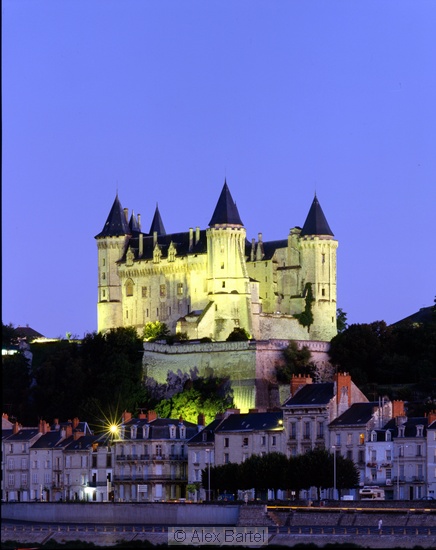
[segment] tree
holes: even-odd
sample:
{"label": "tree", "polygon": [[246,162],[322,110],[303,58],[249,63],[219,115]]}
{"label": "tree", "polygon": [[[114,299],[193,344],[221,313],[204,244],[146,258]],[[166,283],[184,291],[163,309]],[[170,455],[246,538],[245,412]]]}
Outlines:
{"label": "tree", "polygon": [[337,325],[337,329],[338,333],[341,333],[348,328],[347,318],[347,314],[340,308],[338,308],[337,311],[336,317]]}
{"label": "tree", "polygon": [[276,377],[278,382],[288,384],[290,381],[293,375],[308,375],[313,376],[316,369],[315,365],[310,361],[311,357],[311,353],[307,346],[303,346],[300,350],[296,341],[291,341],[283,352],[283,356],[285,363],[283,366],[276,368]]}
{"label": "tree", "polygon": [[312,304],[315,300],[313,296],[312,285],[311,283],[306,283],[304,291],[305,301],[305,307],[303,311],[298,314],[294,314],[294,316],[299,322],[302,326],[307,327],[308,331],[309,331],[314,319],[312,309]]}
{"label": "tree", "polygon": [[166,339],[170,333],[167,325],[159,321],[153,322],[147,322],[144,327],[143,332],[143,336],[144,340],[150,342],[162,339]]}
{"label": "tree", "polygon": [[250,334],[244,328],[240,327],[235,327],[232,332],[228,336],[226,341],[246,341],[251,339]]}
{"label": "tree", "polygon": [[175,394],[170,398],[163,399],[154,407],[159,416],[165,418],[179,418],[181,415],[185,420],[196,423],[200,413],[204,414],[206,422],[209,423],[215,419],[216,415],[233,406],[233,391],[231,387],[229,379],[225,378],[201,377],[193,380],[189,379],[185,382],[183,391]]}

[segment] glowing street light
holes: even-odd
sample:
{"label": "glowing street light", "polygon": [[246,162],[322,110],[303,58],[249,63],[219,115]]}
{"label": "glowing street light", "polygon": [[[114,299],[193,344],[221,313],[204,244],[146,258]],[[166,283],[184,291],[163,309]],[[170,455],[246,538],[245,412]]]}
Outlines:
{"label": "glowing street light", "polygon": [[334,461],[333,460],[334,466],[334,483],[333,496],[333,500],[336,500],[336,445],[333,445],[332,447],[333,451],[333,455]]}
{"label": "glowing street light", "polygon": [[210,464],[211,458],[210,449],[206,449],[206,453],[208,465],[208,496],[207,500],[210,501]]}

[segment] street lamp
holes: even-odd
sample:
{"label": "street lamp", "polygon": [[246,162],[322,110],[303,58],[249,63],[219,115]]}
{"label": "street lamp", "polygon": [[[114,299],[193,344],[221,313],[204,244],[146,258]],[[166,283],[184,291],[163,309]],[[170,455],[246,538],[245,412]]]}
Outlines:
{"label": "street lamp", "polygon": [[404,447],[403,445],[399,445],[398,447],[397,466],[397,500],[400,500],[400,461],[401,451],[405,452],[404,451]]}
{"label": "street lamp", "polygon": [[336,447],[334,444],[332,447],[333,451],[334,463],[334,485],[333,496],[333,500],[336,500]]}
{"label": "street lamp", "polygon": [[210,501],[210,449],[206,449],[206,453],[208,465],[208,496],[207,500]]}

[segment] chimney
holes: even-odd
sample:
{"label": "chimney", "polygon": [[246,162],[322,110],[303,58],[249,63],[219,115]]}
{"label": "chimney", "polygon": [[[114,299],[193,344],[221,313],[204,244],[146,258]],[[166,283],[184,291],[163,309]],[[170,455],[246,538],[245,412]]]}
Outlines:
{"label": "chimney", "polygon": [[199,242],[200,238],[200,227],[197,226],[196,228],[195,239],[195,244],[197,244]]}
{"label": "chimney", "polygon": [[255,257],[255,240],[256,239],[252,238],[251,249],[250,261],[254,261]]}
{"label": "chimney", "polygon": [[129,221],[128,218],[128,208],[124,208],[124,212],[125,218],[128,224]]}
{"label": "chimney", "polygon": [[139,213],[137,216],[137,221],[139,230],[141,230],[141,216]]}
{"label": "chimney", "polygon": [[79,423],[79,418],[77,417],[76,416],[73,420],[73,428],[74,430],[78,427]]}
{"label": "chimney", "polygon": [[351,375],[348,373],[340,373],[338,372],[336,376],[336,390],[337,406],[341,405],[341,409],[337,408],[340,415],[351,406]]}
{"label": "chimney", "polygon": [[183,417],[181,414],[179,417],[179,423],[183,424]]}
{"label": "chimney", "polygon": [[143,235],[141,232],[139,235],[139,257],[142,257],[143,253]]}
{"label": "chimney", "polygon": [[147,419],[147,415],[141,410],[141,411],[138,416],[138,418],[142,420],[143,419]]}
{"label": "chimney", "polygon": [[153,234],[153,246],[156,246],[157,242],[157,231],[154,231]]}
{"label": "chimney", "polygon": [[122,423],[124,424],[131,420],[132,416],[133,415],[129,412],[125,411],[124,412],[122,415]]}
{"label": "chimney", "polygon": [[307,376],[299,374],[300,375],[293,375],[291,379],[290,387],[290,391],[291,397],[294,397],[297,392],[303,387],[307,384],[312,384],[312,379],[308,374]]}
{"label": "chimney", "polygon": [[72,436],[72,427],[71,425],[67,425],[65,429],[66,433],[66,437],[68,437]]}
{"label": "chimney", "polygon": [[406,415],[404,407],[404,401],[400,400],[393,400],[392,405],[392,417],[394,418],[407,416]]}
{"label": "chimney", "polygon": [[200,426],[204,427],[205,425],[205,417],[204,413],[199,413],[198,416],[197,422],[198,426]]}
{"label": "chimney", "polygon": [[227,408],[224,414],[225,419],[226,418],[232,414],[240,414],[240,409],[233,408],[229,408],[228,410]]}
{"label": "chimney", "polygon": [[18,422],[16,421],[13,426],[13,434],[17,434],[19,432],[20,428],[20,426]]}
{"label": "chimney", "polygon": [[8,420],[8,414],[7,413],[3,413],[2,415],[2,419],[3,418],[6,420]]}
{"label": "chimney", "polygon": [[150,422],[156,419],[157,419],[157,413],[153,410],[149,410],[147,414],[147,418],[148,422]]}
{"label": "chimney", "polygon": [[192,251],[193,247],[193,228],[189,228],[189,251]]}
{"label": "chimney", "polygon": [[435,420],[436,422],[436,410],[433,410],[428,413],[428,426],[430,426]]}

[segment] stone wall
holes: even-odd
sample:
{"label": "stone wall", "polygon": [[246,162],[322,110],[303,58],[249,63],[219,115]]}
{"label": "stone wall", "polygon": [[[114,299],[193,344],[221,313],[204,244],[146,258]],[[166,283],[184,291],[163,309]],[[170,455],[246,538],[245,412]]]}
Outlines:
{"label": "stone wall", "polygon": [[[280,406],[289,393],[283,386],[278,387],[275,378],[275,369],[283,364],[283,352],[290,340],[271,340],[261,341],[251,340],[239,342],[213,342],[209,343],[191,342],[168,345],[164,343],[144,343],[143,364],[145,376],[150,377],[160,383],[165,383],[168,371],[187,373],[197,370],[198,376],[228,377],[231,381],[236,406],[244,413],[251,408],[264,408]],[[312,359],[318,366],[318,381],[331,381],[333,372],[328,361],[328,342],[297,341],[300,346],[307,346],[312,354]]]}

